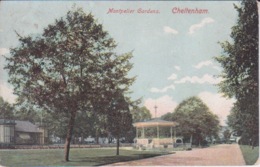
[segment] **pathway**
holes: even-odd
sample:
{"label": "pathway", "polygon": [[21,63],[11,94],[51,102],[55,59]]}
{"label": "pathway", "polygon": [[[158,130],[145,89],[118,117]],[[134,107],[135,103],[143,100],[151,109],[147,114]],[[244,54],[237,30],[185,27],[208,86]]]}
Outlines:
{"label": "pathway", "polygon": [[238,144],[220,144],[222,145],[218,145],[206,148],[200,149],[194,149],[191,151],[178,151],[174,154],[167,155],[150,158],[140,160],[125,162],[121,162],[113,164],[107,165],[108,166],[217,166],[221,165],[222,166],[226,165],[233,166],[240,166],[245,165],[245,160],[244,162],[243,156]]}

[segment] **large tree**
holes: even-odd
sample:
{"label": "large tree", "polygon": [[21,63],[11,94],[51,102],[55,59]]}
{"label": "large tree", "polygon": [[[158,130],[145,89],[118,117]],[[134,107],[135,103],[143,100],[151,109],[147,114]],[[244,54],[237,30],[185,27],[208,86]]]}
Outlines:
{"label": "large tree", "polygon": [[223,81],[219,84],[220,90],[224,93],[229,97],[234,97],[238,100],[235,104],[236,109],[234,109],[239,111],[234,113],[237,118],[238,122],[237,123],[241,124],[242,132],[242,136],[251,136],[250,138],[256,142],[258,142],[259,134],[259,96],[258,92],[259,88],[258,81],[259,77],[258,68],[259,34],[258,23],[258,16],[257,1],[249,1],[243,0],[240,7],[236,6],[235,7],[238,12],[238,19],[236,25],[232,27],[231,37],[233,41],[226,41],[220,44],[223,49],[223,54],[215,58],[222,65],[223,69],[222,75]]}
{"label": "large tree", "polygon": [[166,120],[175,121],[179,123],[179,125],[177,128],[178,134],[183,136],[185,140],[189,139],[190,138],[195,144],[199,144],[207,137],[215,137],[218,135],[219,127],[219,121],[217,116],[210,111],[208,107],[204,104],[202,100],[197,97],[192,97],[187,99],[180,103],[174,111],[170,117],[170,113],[162,117]]}
{"label": "large tree", "polygon": [[65,147],[65,161],[69,161],[69,154],[70,146],[76,115],[84,111],[89,112],[104,112],[108,113],[109,111],[104,109],[110,102],[110,96],[114,91],[120,90],[124,93],[132,83],[134,79],[127,76],[128,71],[133,67],[129,60],[132,56],[132,52],[120,55],[115,53],[116,43],[113,38],[109,36],[108,32],[104,31],[102,25],[97,23],[92,14],[87,14],[81,9],[74,9],[68,12],[66,16],[56,20],[45,29],[42,35],[37,36],[33,35],[23,37],[18,34],[20,44],[18,47],[9,49],[11,56],[6,59],[8,63],[6,67],[10,77],[9,82],[14,85],[14,93],[18,95],[20,100],[26,99],[32,104],[41,108],[50,113],[58,113],[63,112],[67,119],[67,131]]}

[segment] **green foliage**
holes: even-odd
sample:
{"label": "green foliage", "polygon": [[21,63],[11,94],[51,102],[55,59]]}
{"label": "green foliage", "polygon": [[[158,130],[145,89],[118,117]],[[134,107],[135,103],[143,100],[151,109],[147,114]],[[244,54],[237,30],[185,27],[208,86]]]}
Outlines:
{"label": "green foliage", "polygon": [[119,93],[113,97],[112,98],[112,103],[109,109],[110,109],[110,113],[107,117],[108,121],[108,124],[107,125],[109,130],[114,136],[118,136],[127,131],[131,128],[132,120],[131,113],[130,115],[129,105],[127,101],[125,99],[121,92],[117,92]]}
{"label": "green foliage", "polygon": [[226,141],[228,141],[231,135],[230,129],[229,131],[228,129],[224,131],[223,134]]}
{"label": "green foliage", "polygon": [[161,116],[161,119],[169,121],[174,120],[173,115],[173,114],[169,112],[170,113],[167,113]]}
{"label": "green foliage", "polygon": [[243,121],[243,115],[239,109],[237,108],[239,107],[234,106],[231,110],[229,116],[228,114],[228,119],[227,123],[229,127],[232,127],[232,130],[238,132],[236,133],[240,136],[242,133],[243,126],[241,122],[242,119]]}
{"label": "green foliage", "polygon": [[14,119],[14,117],[13,106],[7,102],[5,101],[4,100],[1,96],[0,99],[0,119]]}
{"label": "green foliage", "polygon": [[[132,121],[135,122],[140,122],[146,120],[150,120],[152,117],[150,111],[144,106],[141,107],[139,106],[140,102],[138,101],[136,101],[134,105],[131,108],[130,112],[132,117]],[[136,127],[135,129],[132,125],[130,131],[129,130],[126,137],[127,142],[133,142],[133,141],[136,136]],[[149,133],[153,133],[153,129],[149,130],[151,129],[146,129],[146,132]]]}
{"label": "green foliage", "polygon": [[246,165],[254,165],[258,159],[259,157],[259,147],[254,147],[256,148],[252,149],[253,148],[247,145],[240,145],[240,148],[242,152],[244,159],[246,163]]}
{"label": "green foliage", "polygon": [[[243,133],[253,137],[254,141],[258,141],[259,135],[258,136],[259,124],[259,114],[258,110],[259,106],[258,83],[259,76],[258,71],[258,64],[259,38],[258,22],[257,1],[247,1],[243,0],[241,6],[242,7],[234,6],[238,12],[238,20],[236,25],[232,27],[231,38],[233,39],[232,42],[225,41],[221,43],[221,48],[222,46],[224,53],[220,56],[216,57],[216,60],[221,64],[224,69],[221,76],[223,80],[219,85],[220,90],[228,96],[231,97],[235,97],[237,100],[235,107],[236,112],[234,112],[232,117],[236,117],[236,124],[241,124],[242,132]],[[230,123],[232,128],[237,129],[238,125],[234,125],[234,122]]]}
{"label": "green foliage", "polygon": [[173,113],[164,115],[162,118],[166,120],[179,122],[179,126],[177,128],[177,135],[182,135],[186,140],[190,138],[192,136],[195,143],[195,144],[199,144],[201,142],[207,137],[217,136],[219,129],[219,122],[218,117],[211,112],[210,111],[208,107],[197,97],[192,97],[185,100],[179,104]]}
{"label": "green foliage", "polygon": [[137,107],[132,110],[131,111],[132,116],[133,120],[133,122],[138,122],[151,119],[152,116],[151,115],[150,111],[144,106],[142,107]]}
{"label": "green foliage", "polygon": [[14,87],[14,93],[19,96],[18,105],[26,101],[35,107],[38,107],[47,112],[54,115],[63,117],[59,120],[67,121],[63,124],[67,127],[65,159],[68,162],[68,157],[69,147],[75,123],[77,118],[77,114],[81,114],[85,112],[94,112],[102,114],[110,114],[109,105],[110,107],[112,97],[120,90],[124,96],[128,91],[129,86],[133,83],[134,79],[127,76],[129,71],[132,67],[130,60],[132,56],[132,52],[119,55],[113,52],[116,47],[116,43],[103,28],[102,24],[98,24],[93,15],[84,13],[83,9],[74,9],[68,12],[66,16],[56,20],[45,29],[41,35],[34,37],[34,35],[23,37],[17,33],[20,43],[18,47],[9,49],[11,56],[6,59],[8,63],[5,68],[9,71],[9,81]]}
{"label": "green foliage", "polygon": [[117,155],[119,155],[119,141],[120,137],[124,137],[129,130],[131,129],[132,125],[132,118],[129,107],[129,104],[123,95],[121,91],[117,92],[111,97],[111,102],[112,102],[109,108],[110,111],[108,115],[107,116],[107,126],[108,130],[117,140]]}
{"label": "green foliage", "polygon": [[15,110],[15,117],[18,121],[19,120],[29,121],[33,123],[40,122],[40,115],[31,107],[23,106],[21,107],[17,107]]}

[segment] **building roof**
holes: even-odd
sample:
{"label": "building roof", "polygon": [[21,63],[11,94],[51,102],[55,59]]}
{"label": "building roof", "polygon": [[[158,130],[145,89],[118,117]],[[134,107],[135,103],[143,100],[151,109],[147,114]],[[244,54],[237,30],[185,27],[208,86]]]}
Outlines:
{"label": "building roof", "polygon": [[0,119],[0,125],[15,125],[15,120],[4,119]]}
{"label": "building roof", "polygon": [[168,127],[174,127],[178,125],[178,123],[176,122],[171,121],[167,121],[157,118],[152,119],[147,121],[139,122],[134,123],[133,126],[138,128],[139,127],[157,127],[155,126],[163,127],[161,126]]}
{"label": "building roof", "polygon": [[16,119],[15,123],[16,123],[15,127],[15,131],[24,132],[39,133],[41,132],[38,130],[38,126],[35,125],[28,121],[17,121]]}

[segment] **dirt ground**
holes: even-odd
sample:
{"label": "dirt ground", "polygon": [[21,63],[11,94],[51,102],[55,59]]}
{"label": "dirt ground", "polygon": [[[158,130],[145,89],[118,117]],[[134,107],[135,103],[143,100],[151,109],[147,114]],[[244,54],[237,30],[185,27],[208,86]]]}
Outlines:
{"label": "dirt ground", "polygon": [[220,166],[218,165],[225,166],[227,165],[232,166],[240,166],[245,165],[245,161],[244,161],[242,153],[239,147],[239,145],[235,144],[220,144],[222,145],[218,145],[206,148],[198,149],[194,149],[190,151],[177,151],[173,154],[144,159],[135,161],[123,162],[107,165],[108,166]]}

